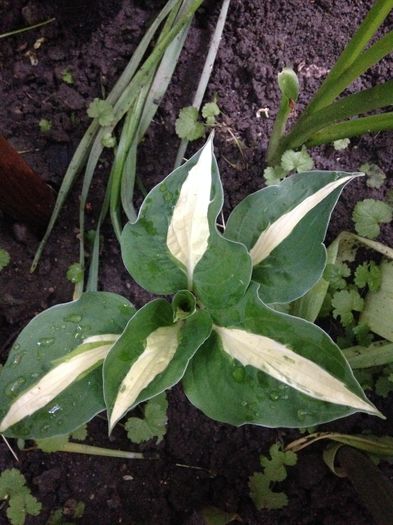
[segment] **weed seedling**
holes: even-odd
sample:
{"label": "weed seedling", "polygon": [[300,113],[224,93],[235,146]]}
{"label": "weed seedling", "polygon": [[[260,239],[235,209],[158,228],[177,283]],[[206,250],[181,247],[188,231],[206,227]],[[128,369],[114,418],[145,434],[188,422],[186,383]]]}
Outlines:
{"label": "weed seedling", "polygon": [[287,466],[294,466],[297,462],[297,454],[292,451],[282,451],[280,444],[274,444],[269,448],[270,458],[263,455],[260,456],[260,462],[264,472],[256,472],[250,477],[249,482],[250,496],[258,510],[265,509],[271,510],[276,509],[280,509],[284,507],[288,504],[288,496],[283,492],[278,492],[273,490],[276,483],[284,481],[287,477]]}
{"label": "weed seedling", "polygon": [[4,469],[0,476],[0,500],[6,500],[8,504],[6,514],[12,525],[24,525],[27,515],[37,516],[40,513],[42,505],[33,495],[32,497],[30,490],[26,484],[26,480],[18,469]]}
{"label": "weed seedling", "polygon": [[9,265],[11,259],[9,254],[8,251],[2,248],[0,248],[0,271],[2,270]]}

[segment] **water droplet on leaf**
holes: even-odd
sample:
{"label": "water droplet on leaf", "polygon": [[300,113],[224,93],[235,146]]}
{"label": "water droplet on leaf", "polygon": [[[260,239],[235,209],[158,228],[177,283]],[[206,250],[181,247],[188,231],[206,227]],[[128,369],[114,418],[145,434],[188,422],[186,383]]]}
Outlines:
{"label": "water droplet on leaf", "polygon": [[71,314],[63,318],[64,321],[74,323],[78,323],[82,320],[82,316],[78,314]]}
{"label": "water droplet on leaf", "polygon": [[242,367],[236,366],[232,372],[232,375],[235,381],[239,383],[243,382],[245,378],[245,371],[244,367]]}
{"label": "water droplet on leaf", "polygon": [[40,338],[37,343],[38,346],[44,346],[46,347],[51,345],[55,342],[55,338],[51,337],[42,337],[44,338]]}
{"label": "water droplet on leaf", "polygon": [[15,380],[11,382],[6,386],[5,390],[5,394],[9,397],[15,397],[22,386],[26,381],[25,377],[20,377]]}

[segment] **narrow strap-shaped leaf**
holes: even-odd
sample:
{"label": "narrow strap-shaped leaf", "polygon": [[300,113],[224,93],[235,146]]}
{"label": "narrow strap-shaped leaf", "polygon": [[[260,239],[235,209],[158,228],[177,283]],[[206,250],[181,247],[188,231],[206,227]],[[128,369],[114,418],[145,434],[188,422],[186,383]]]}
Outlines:
{"label": "narrow strap-shaped leaf", "polygon": [[339,139],[352,137],[374,132],[384,131],[393,129],[393,112],[387,112],[379,114],[363,117],[333,124],[316,133],[307,140],[307,146],[313,146],[329,143]]}
{"label": "narrow strap-shaped leaf", "polygon": [[9,437],[40,438],[69,433],[90,419],[105,408],[103,397],[101,364],[111,346],[135,311],[129,301],[115,294],[103,292],[89,292],[84,294],[76,301],[55,306],[41,313],[28,324],[18,337],[0,374],[0,431]]}
{"label": "narrow strap-shaped leaf", "polygon": [[376,109],[382,108],[393,104],[393,79],[382,84],[345,97],[313,113],[296,126],[296,130],[283,139],[282,146],[284,150],[291,149],[295,149],[306,143],[310,136],[331,125],[347,118],[367,113]]}
{"label": "narrow strap-shaped leaf", "polygon": [[154,293],[166,294],[187,288],[195,293],[206,306],[216,307],[235,302],[244,294],[250,280],[251,270],[251,261],[246,249],[242,244],[225,239],[217,230],[216,221],[223,202],[223,193],[216,162],[212,152],[212,145],[210,139],[205,147],[153,189],[145,199],[136,222],[125,226],[121,240],[123,259],[127,268],[136,281],[146,289]]}
{"label": "narrow strap-shaped leaf", "polygon": [[326,250],[322,244],[332,210],[344,185],[356,175],[352,174],[333,172],[307,172],[292,176],[284,181],[278,186],[271,186],[246,197],[234,210],[229,218],[225,232],[226,237],[245,244],[249,250],[253,264],[253,279],[261,284],[260,293],[264,303],[284,303],[289,302],[302,295],[321,277],[326,261]]}
{"label": "narrow strap-shaped leaf", "polygon": [[118,420],[135,405],[152,397],[171,387],[179,381],[183,376],[189,361],[211,332],[211,320],[209,314],[205,311],[196,312],[184,320],[173,322],[173,310],[170,304],[164,300],[158,299],[146,305],[131,320],[123,334],[112,348],[104,364],[104,390],[109,419],[109,431],[111,431]]}
{"label": "narrow strap-shaped leaf", "polygon": [[[77,148],[69,165],[61,185],[53,212],[46,231],[35,254],[31,269],[33,272],[38,264],[43,250],[50,235],[69,192],[78,174],[85,164],[95,137],[100,128],[97,118],[90,125]],[[154,20],[142,39],[126,67],[108,96],[107,101],[111,104],[116,103],[122,93],[130,82],[140,63],[155,33],[162,22],[167,16],[176,4],[178,0],[168,0],[168,1]]]}
{"label": "narrow strap-shaped leaf", "polygon": [[348,415],[358,410],[380,415],[373,405],[368,402],[339,349],[321,329],[303,320],[273,311],[261,302],[258,296],[258,285],[254,283],[240,303],[234,307],[212,313],[215,327],[210,338],[194,357],[183,380],[185,391],[191,402],[211,418],[237,425],[252,423],[272,427],[289,427],[310,426]]}
{"label": "narrow strap-shaped leaf", "polygon": [[386,18],[393,7],[393,0],[376,0],[376,1],[350,41],[346,46],[336,63],[323,83],[306,109],[307,115],[329,104],[335,97],[331,97],[331,88],[342,74],[342,72],[348,70],[359,57]]}

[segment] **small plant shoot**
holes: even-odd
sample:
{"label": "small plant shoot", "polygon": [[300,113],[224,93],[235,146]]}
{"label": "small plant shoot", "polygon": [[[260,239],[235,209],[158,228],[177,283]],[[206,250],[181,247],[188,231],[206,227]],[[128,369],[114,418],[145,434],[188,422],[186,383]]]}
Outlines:
{"label": "small plant shoot", "polygon": [[[136,282],[151,293],[163,296],[173,295],[172,303],[163,298],[154,299],[138,311],[123,297],[106,292],[85,292],[78,300],[48,309],[31,321],[18,337],[0,376],[0,432],[7,436],[39,439],[71,433],[102,410],[107,409],[109,432],[134,407],[157,396],[181,381],[190,401],[211,418],[234,425],[253,424],[275,427],[307,427],[349,415],[358,411],[381,416],[380,412],[368,401],[340,350],[323,330],[309,322],[274,310],[272,306],[277,303],[286,304],[304,295],[322,276],[326,263],[326,250],[322,243],[332,210],[344,186],[358,175],[339,172],[305,172],[294,175],[277,186],[270,186],[248,196],[231,212],[224,234],[219,231],[216,224],[223,205],[223,192],[211,137],[202,149],[168,176],[147,195],[136,221],[126,224],[121,237],[122,256],[126,267]],[[165,419],[160,415],[160,438],[164,430]],[[145,412],[151,422],[155,419],[154,414]]]}

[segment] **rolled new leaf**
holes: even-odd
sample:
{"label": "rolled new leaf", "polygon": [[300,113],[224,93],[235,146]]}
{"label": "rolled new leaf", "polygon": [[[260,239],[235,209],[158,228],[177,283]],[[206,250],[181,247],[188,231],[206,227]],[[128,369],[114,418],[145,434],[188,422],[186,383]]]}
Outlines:
{"label": "rolled new leaf", "polygon": [[84,294],[76,301],[55,306],[41,313],[28,324],[18,337],[0,374],[0,432],[7,436],[38,439],[69,433],[93,417],[105,408],[102,386],[102,363],[110,348],[136,311],[128,300],[118,295],[104,292],[89,292]]}
{"label": "rolled new leaf", "polygon": [[235,425],[250,423],[271,427],[296,427],[311,426],[342,417],[357,411],[380,415],[378,411],[366,398],[339,349],[321,329],[303,320],[276,312],[263,304],[258,295],[258,285],[254,283],[240,303],[232,308],[212,313],[214,328],[211,336],[191,362],[184,379],[185,391],[191,402],[211,418]]}
{"label": "rolled new leaf", "polygon": [[174,322],[174,313],[171,305],[163,299],[158,299],[146,305],[136,314],[127,326],[123,334],[112,348],[104,364],[104,394],[108,412],[109,426],[109,433],[123,415],[139,403],[151,398],[176,384],[182,378],[190,360],[198,349],[209,336],[211,332],[211,319],[207,311],[197,311],[191,314],[188,318]]}
{"label": "rolled new leaf", "polygon": [[326,250],[322,243],[324,239],[332,211],[345,184],[358,175],[339,172],[315,172],[301,173],[290,177],[277,186],[270,186],[246,197],[234,210],[229,218],[225,232],[225,237],[245,244],[249,250],[253,264],[253,280],[261,284],[260,291],[262,300],[266,303],[288,303],[304,295],[321,277],[326,261]]}
{"label": "rolled new leaf", "polygon": [[217,166],[212,149],[212,142],[210,138],[205,146],[188,161],[170,175],[150,192],[143,203],[137,221],[125,227],[121,240],[123,260],[129,272],[140,285],[153,293],[168,294],[184,289],[195,292],[205,305],[217,308],[237,301],[243,296],[250,281],[251,273],[251,261],[246,249],[242,244],[226,239],[216,229],[216,221],[223,204],[223,193]]}

